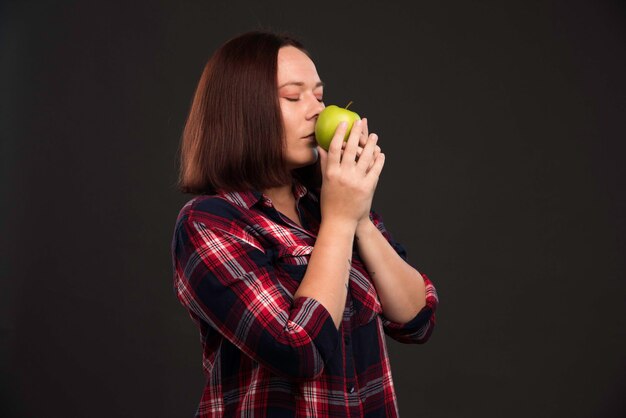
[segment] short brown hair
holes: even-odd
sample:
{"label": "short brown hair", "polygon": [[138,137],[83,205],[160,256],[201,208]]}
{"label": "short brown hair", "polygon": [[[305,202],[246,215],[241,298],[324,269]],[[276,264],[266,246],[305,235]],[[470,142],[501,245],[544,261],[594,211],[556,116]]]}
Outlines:
{"label": "short brown hair", "polygon": [[294,46],[310,56],[300,41],[285,33],[278,34],[268,31],[251,31],[225,42],[210,58],[204,68],[196,89],[180,142],[180,166],[178,187],[183,193],[202,194],[214,194],[219,189],[226,191],[260,190],[288,184],[294,176],[308,187],[314,189],[321,187],[321,173],[319,160],[314,164],[288,172],[283,156],[283,142],[284,130],[278,94],[277,77],[277,59],[279,49],[284,46]]}

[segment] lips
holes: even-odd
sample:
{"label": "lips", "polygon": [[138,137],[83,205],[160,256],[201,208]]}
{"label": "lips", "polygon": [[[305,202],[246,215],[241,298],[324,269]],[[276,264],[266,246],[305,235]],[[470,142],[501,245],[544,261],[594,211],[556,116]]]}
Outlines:
{"label": "lips", "polygon": [[314,137],[314,132],[310,133],[309,135],[302,137],[305,138],[309,138]]}

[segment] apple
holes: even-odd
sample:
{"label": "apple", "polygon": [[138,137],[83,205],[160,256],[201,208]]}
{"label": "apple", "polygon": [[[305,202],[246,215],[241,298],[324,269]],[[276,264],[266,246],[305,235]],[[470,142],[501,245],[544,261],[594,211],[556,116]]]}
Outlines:
{"label": "apple", "polygon": [[360,116],[355,112],[348,110],[348,107],[352,104],[352,100],[345,108],[341,108],[335,105],[330,105],[324,108],[319,115],[315,127],[315,137],[318,144],[324,149],[328,151],[330,143],[339,124],[345,120],[347,123],[347,128],[343,141],[347,141],[353,125],[355,121],[359,120]]}

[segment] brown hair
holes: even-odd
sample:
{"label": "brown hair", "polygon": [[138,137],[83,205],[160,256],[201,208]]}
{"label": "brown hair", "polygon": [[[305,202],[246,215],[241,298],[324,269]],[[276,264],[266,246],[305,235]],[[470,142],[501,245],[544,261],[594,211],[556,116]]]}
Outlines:
{"label": "brown hair", "polygon": [[197,86],[183,132],[180,145],[180,166],[178,187],[183,193],[202,194],[214,194],[219,189],[226,191],[260,190],[287,184],[295,177],[312,190],[321,188],[321,172],[319,160],[314,164],[288,172],[283,157],[283,142],[284,130],[278,95],[277,76],[277,58],[279,49],[284,46],[294,46],[310,56],[301,43],[288,34],[278,34],[267,31],[251,31],[225,42],[210,58],[205,66]]}

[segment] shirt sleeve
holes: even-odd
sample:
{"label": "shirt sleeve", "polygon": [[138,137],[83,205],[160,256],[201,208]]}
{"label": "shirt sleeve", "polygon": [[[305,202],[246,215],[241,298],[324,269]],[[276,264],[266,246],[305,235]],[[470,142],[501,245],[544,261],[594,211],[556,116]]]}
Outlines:
{"label": "shirt sleeve", "polygon": [[[407,344],[421,344],[426,342],[430,337],[433,331],[435,323],[435,314],[438,304],[438,296],[435,288],[433,284],[426,274],[420,272],[425,284],[426,300],[426,305],[417,313],[415,317],[406,323],[402,324],[389,320],[382,313],[380,315],[383,325],[384,332],[396,341]],[[403,245],[393,239],[392,235],[385,227],[382,216],[372,210],[369,217],[377,228],[400,256],[404,260],[408,263],[407,253]]]}
{"label": "shirt sleeve", "polygon": [[330,314],[322,304],[310,297],[299,297],[294,300],[277,279],[272,263],[259,243],[244,231],[226,230],[209,226],[209,221],[195,216],[193,220],[185,217],[176,224],[172,248],[175,271],[174,282],[178,299],[185,307],[211,326],[248,356],[279,375],[293,379],[310,380],[319,376],[338,345],[339,335]]}

